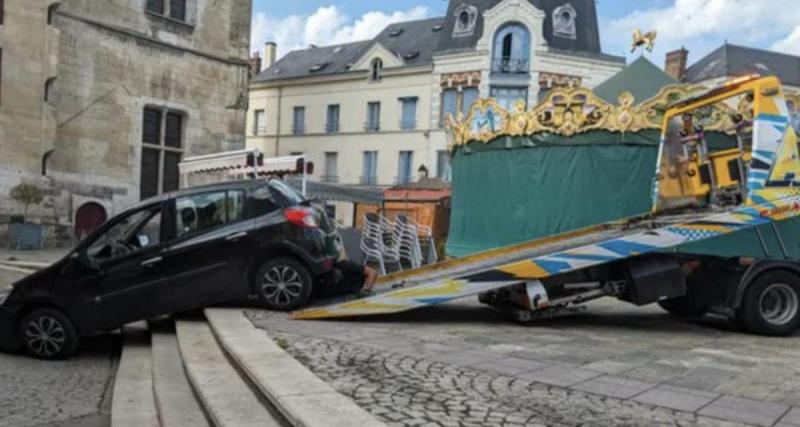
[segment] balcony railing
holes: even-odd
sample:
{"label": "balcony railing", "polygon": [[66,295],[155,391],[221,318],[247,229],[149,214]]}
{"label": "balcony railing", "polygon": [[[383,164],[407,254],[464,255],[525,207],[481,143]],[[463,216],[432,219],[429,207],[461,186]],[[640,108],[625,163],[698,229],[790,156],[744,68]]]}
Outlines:
{"label": "balcony railing", "polygon": [[377,185],[377,176],[362,176],[359,182],[363,185],[373,185],[371,186]]}
{"label": "balcony railing", "polygon": [[399,122],[399,126],[401,130],[412,130],[416,129],[416,120],[402,120]]}
{"label": "balcony railing", "polygon": [[325,183],[338,183],[339,179],[337,175],[326,175],[328,174],[321,176],[321,181]]}
{"label": "balcony railing", "polygon": [[366,132],[379,132],[380,130],[380,123],[378,122],[367,122],[364,124],[364,128]]}
{"label": "balcony railing", "polygon": [[492,66],[491,71],[495,73],[506,74],[526,74],[530,73],[530,60],[526,58],[496,58],[492,60]]}
{"label": "balcony railing", "polygon": [[292,133],[296,135],[301,135],[305,133],[305,124],[294,124],[292,127]]}
{"label": "balcony railing", "polygon": [[340,131],[340,127],[339,123],[326,123],[325,127],[325,131],[328,133],[336,133]]}

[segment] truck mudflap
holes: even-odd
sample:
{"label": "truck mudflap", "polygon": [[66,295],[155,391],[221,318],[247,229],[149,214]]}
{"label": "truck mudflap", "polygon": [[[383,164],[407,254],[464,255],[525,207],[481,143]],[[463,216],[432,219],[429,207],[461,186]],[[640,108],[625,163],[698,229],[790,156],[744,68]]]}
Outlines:
{"label": "truck mudflap", "polygon": [[668,215],[655,215],[644,220],[630,221],[621,227],[619,222],[611,223],[604,230],[620,226],[622,230],[610,239],[607,231],[598,231],[588,236],[558,238],[550,237],[548,241],[558,243],[556,251],[552,244],[542,245],[537,253],[533,253],[526,259],[489,265],[484,264],[476,271],[450,278],[442,278],[420,283],[410,287],[396,284],[380,289],[378,294],[365,298],[297,311],[290,314],[291,319],[316,319],[398,313],[421,307],[434,305],[533,280],[538,280],[566,273],[667,249],[682,244],[706,239],[738,231],[774,221],[780,221],[800,214],[800,188],[775,189],[774,198],[754,206],[741,206],[725,212],[713,212],[680,222],[671,222]]}

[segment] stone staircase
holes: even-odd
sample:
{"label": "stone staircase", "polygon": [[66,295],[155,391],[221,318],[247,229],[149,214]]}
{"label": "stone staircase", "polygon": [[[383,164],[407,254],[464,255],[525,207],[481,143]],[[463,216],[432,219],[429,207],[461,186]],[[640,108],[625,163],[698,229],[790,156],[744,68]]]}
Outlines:
{"label": "stone staircase", "polygon": [[111,420],[112,427],[237,426],[378,426],[383,424],[318,378],[274,343],[264,332],[254,327],[239,309],[208,309],[201,318],[173,320],[169,319],[129,325],[124,328],[124,344],[114,389]]}

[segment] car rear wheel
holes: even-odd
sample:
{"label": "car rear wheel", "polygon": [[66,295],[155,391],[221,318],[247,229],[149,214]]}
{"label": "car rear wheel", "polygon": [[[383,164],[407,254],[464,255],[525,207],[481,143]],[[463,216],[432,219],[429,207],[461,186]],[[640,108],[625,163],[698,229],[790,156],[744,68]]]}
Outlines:
{"label": "car rear wheel", "polygon": [[748,331],[759,334],[773,336],[783,336],[788,335],[795,331],[800,323],[800,276],[784,271],[773,271],[764,274],[756,278],[747,288],[744,293],[741,305],[737,311],[737,319]]}
{"label": "car rear wheel", "polygon": [[79,337],[75,328],[70,319],[58,310],[50,308],[40,308],[32,311],[22,318],[19,324],[18,334],[26,352],[34,357],[44,359],[62,359],[71,356],[78,349]]}
{"label": "car rear wheel", "polygon": [[291,258],[276,258],[265,263],[260,267],[256,275],[255,282],[256,293],[266,308],[273,310],[287,311],[302,307],[309,299],[312,289],[312,278],[307,268],[301,263]]}

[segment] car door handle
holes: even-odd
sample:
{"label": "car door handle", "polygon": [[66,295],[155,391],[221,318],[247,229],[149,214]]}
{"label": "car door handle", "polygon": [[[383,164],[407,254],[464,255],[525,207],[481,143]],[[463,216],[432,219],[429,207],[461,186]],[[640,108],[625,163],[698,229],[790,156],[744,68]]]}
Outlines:
{"label": "car door handle", "polygon": [[248,232],[238,232],[240,233],[236,233],[226,236],[225,240],[230,242],[234,242],[242,238],[247,236]]}
{"label": "car door handle", "polygon": [[140,265],[144,267],[150,267],[161,262],[164,259],[160,256],[143,261]]}

